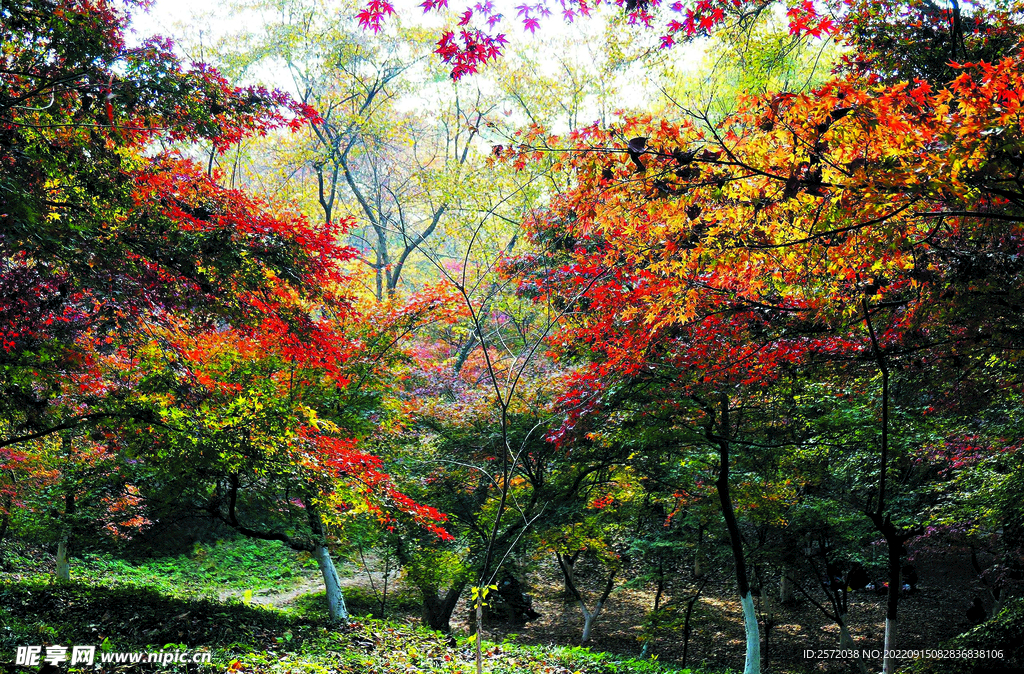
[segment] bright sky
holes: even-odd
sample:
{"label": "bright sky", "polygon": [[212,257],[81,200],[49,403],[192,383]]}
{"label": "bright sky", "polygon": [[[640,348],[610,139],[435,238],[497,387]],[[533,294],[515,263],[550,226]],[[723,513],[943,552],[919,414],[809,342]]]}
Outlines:
{"label": "bright sky", "polygon": [[178,24],[185,25],[192,25],[194,16],[209,8],[211,4],[209,0],[156,0],[149,12],[140,12],[135,15],[133,23],[138,37],[145,37],[155,34],[159,34],[174,37],[181,34]]}
{"label": "bright sky", "polygon": [[[210,45],[223,35],[248,27],[238,23],[242,17],[231,15],[227,2],[215,0],[155,0],[149,12],[138,14],[133,21],[137,40],[156,34],[174,38],[176,42],[195,43],[198,39]],[[604,18],[578,19],[575,24],[566,24],[554,13],[543,21],[539,35],[563,41],[565,45],[579,44],[581,28],[592,34],[599,34],[604,25]],[[644,86],[648,78],[637,68],[622,73],[619,85],[622,101],[620,106],[636,105],[652,92]],[[523,0],[496,0],[495,4],[505,16],[502,26],[512,40],[509,49],[514,49],[516,44],[530,44],[531,36],[523,30],[516,17],[514,6]],[[701,62],[701,48],[695,45],[673,48],[671,57],[679,70],[689,69]],[[404,21],[415,20],[423,15],[417,0],[397,0],[395,4]],[[292,81],[284,74],[267,69],[260,73],[265,85],[290,90]],[[646,40],[657,40],[656,30],[640,34]],[[558,68],[557,63],[553,57],[550,64],[538,64],[543,70]],[[428,22],[433,25],[440,25],[435,17],[429,17]],[[584,52],[578,48],[577,55]],[[190,39],[182,40],[186,34]]]}

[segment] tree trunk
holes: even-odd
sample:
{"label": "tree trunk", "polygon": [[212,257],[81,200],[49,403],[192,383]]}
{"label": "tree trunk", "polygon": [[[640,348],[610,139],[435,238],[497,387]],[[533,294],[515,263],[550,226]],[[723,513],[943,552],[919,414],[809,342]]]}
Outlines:
{"label": "tree trunk", "polygon": [[590,637],[592,626],[600,614],[614,586],[614,580],[617,573],[613,570],[610,574],[604,590],[602,594],[596,603],[593,612],[588,612],[581,595],[579,601],[584,617],[584,627],[581,639],[581,644],[586,643]]}
{"label": "tree trunk", "polygon": [[306,508],[314,543],[313,553],[324,580],[329,615],[333,622],[346,622],[349,617],[338,575],[334,564],[327,546],[327,537],[323,522],[312,499],[308,498],[303,502]]}
{"label": "tree trunk", "polygon": [[555,553],[567,589],[576,600],[580,607],[584,620],[584,626],[581,640],[581,644],[589,640],[593,624],[601,612],[614,586],[615,577],[617,572],[613,570],[610,574],[604,589],[597,601],[593,611],[588,610],[585,600],[571,574],[571,568],[567,564],[570,557]]}
{"label": "tree trunk", "polygon": [[337,571],[326,545],[320,545],[315,548],[314,554],[324,581],[326,592],[329,614],[332,621],[339,622],[345,622],[350,618],[346,607]]}
{"label": "tree trunk", "polygon": [[992,606],[990,616],[995,617],[1001,609],[1007,596],[1007,592],[1003,589],[995,585],[985,578],[983,570],[977,557],[977,552],[973,545],[971,547],[971,560],[972,566],[985,589],[990,599]]}
{"label": "tree trunk", "polygon": [[9,514],[5,513],[0,521],[0,569],[5,569],[7,566],[5,559],[3,543],[8,529],[10,519]]}
{"label": "tree trunk", "polygon": [[70,572],[67,547],[68,547],[68,535],[66,527],[62,533],[62,537],[58,544],[56,556],[56,579],[63,581],[70,581]]}
{"label": "tree trunk", "polygon": [[919,533],[918,529],[902,530],[893,525],[888,515],[882,516],[877,512],[867,514],[886,541],[888,557],[888,586],[886,607],[883,666],[882,674],[893,674],[897,666],[889,654],[895,649],[898,609],[901,586],[901,560],[904,549],[904,543],[910,538]]}
{"label": "tree trunk", "polygon": [[420,587],[420,592],[423,599],[423,622],[429,629],[441,631],[446,634],[451,633],[450,621],[465,585],[464,581],[448,589],[443,598],[439,597],[435,590]]}
{"label": "tree trunk", "polygon": [[[719,448],[720,468],[716,486],[720,501],[722,511],[730,537],[730,546],[733,553],[739,593],[743,611],[746,640],[746,648],[744,674],[760,674],[760,643],[759,626],[747,575],[741,535],[731,499],[729,480],[730,458],[730,440],[729,405],[728,396],[723,392],[721,396],[721,408],[720,435],[716,438]],[[708,435],[713,437],[713,427],[709,426]]]}
{"label": "tree trunk", "polygon": [[593,612],[588,612],[586,608],[581,602],[581,608],[584,618],[584,625],[581,640],[581,644],[585,644],[590,638],[591,631],[593,624],[599,613],[601,608],[600,604],[598,604]]}
{"label": "tree trunk", "polygon": [[1000,589],[993,590],[989,588],[989,594],[992,600],[992,606],[990,614],[992,618],[996,617],[1002,609],[1005,603],[1008,593],[1007,591]]}
{"label": "tree trunk", "polygon": [[896,664],[890,654],[895,647],[899,596],[901,588],[900,545],[894,546],[892,541],[886,540],[889,544],[888,585],[884,639],[883,674],[893,674]]}
{"label": "tree trunk", "polygon": [[483,592],[484,588],[480,587],[475,609],[475,665],[477,674],[483,674],[482,655],[482,635],[483,607],[484,601]]}
{"label": "tree trunk", "polygon": [[[846,614],[841,614],[836,622],[838,622],[840,630],[840,650],[856,651],[856,647],[846,623]],[[860,674],[869,674],[869,670],[865,660],[858,654],[856,661]]]}
{"label": "tree trunk", "polygon": [[695,578],[700,578],[705,574],[705,570],[704,531],[703,525],[698,525],[698,531],[697,544],[695,549],[694,560],[694,568],[693,573]]}
{"label": "tree trunk", "polygon": [[580,551],[576,551],[571,555],[566,555],[556,552],[556,557],[563,574],[563,593],[564,599],[567,603],[572,601],[575,597],[572,588],[575,587],[575,577],[574,579],[575,565],[580,555]]}
{"label": "tree trunk", "polygon": [[645,659],[649,654],[658,626],[659,621],[657,616],[664,590],[665,582],[665,575],[663,562],[659,559],[656,592],[653,605],[652,616],[650,631],[650,638],[644,641],[640,655],[640,659]]}
{"label": "tree trunk", "polygon": [[776,600],[771,593],[767,591],[767,585],[764,581],[763,570],[755,564],[755,577],[760,588],[760,601],[761,623],[763,627],[763,643],[760,648],[761,664],[766,671],[770,671],[770,658],[772,653],[770,640],[773,629],[777,622],[778,612],[775,604]]}
{"label": "tree trunk", "polygon": [[744,674],[760,674],[760,641],[758,621],[752,595],[748,589],[747,594],[741,597],[741,604],[743,611],[746,640],[746,650],[744,670]]}
{"label": "tree trunk", "polygon": [[784,567],[783,574],[780,581],[780,592],[779,594],[780,602],[784,604],[792,604],[795,600],[795,587],[797,580],[797,567],[787,564]]}
{"label": "tree trunk", "polygon": [[75,501],[74,494],[68,490],[65,495],[65,510],[58,547],[56,555],[56,579],[63,581],[70,581],[69,547],[71,542],[71,519],[75,510]]}
{"label": "tree trunk", "polygon": [[1,546],[6,537],[9,528],[11,511],[13,507],[13,490],[5,500],[3,507],[4,512],[3,513],[2,519],[0,519],[0,544]]}
{"label": "tree trunk", "polygon": [[893,674],[896,664],[891,655],[895,648],[896,640],[896,625],[901,585],[901,560],[904,542],[917,532],[899,530],[892,524],[890,515],[885,514],[889,443],[889,370],[871,322],[867,298],[862,301],[865,322],[882,379],[881,422],[881,435],[877,503],[875,511],[866,513],[886,540],[888,555],[888,587],[885,626],[883,664],[882,674]]}
{"label": "tree trunk", "polygon": [[706,582],[706,579],[699,587],[697,592],[688,600],[684,623],[684,637],[683,652],[681,666],[685,668],[688,657],[688,649],[691,632],[691,621],[693,608],[701,593]]}

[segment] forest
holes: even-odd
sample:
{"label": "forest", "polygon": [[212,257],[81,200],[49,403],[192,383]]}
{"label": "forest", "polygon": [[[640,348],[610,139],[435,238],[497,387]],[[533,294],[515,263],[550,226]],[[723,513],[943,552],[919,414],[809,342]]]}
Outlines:
{"label": "forest", "polygon": [[1,0],[0,5],[0,667],[12,672],[212,672],[268,674],[814,674],[1021,674],[1024,670],[1024,273],[1024,3],[1017,0],[527,0],[518,5],[490,0],[243,0],[199,6],[190,19],[169,24],[167,0]]}

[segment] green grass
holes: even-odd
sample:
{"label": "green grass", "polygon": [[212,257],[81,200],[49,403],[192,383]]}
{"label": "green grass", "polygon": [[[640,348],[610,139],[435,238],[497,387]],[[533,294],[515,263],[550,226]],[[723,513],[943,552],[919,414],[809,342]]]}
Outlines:
{"label": "green grass", "polygon": [[[361,617],[340,628],[327,620],[322,592],[302,597],[285,611],[257,606],[234,599],[224,602],[215,600],[220,591],[290,587],[298,578],[315,572],[315,564],[278,545],[242,539],[196,548],[191,555],[135,560],[90,553],[72,561],[72,582],[54,582],[52,554],[8,540],[4,545],[5,568],[0,569],[0,671],[11,662],[17,645],[91,645],[114,652],[177,650],[210,652],[213,667],[145,664],[113,665],[116,671],[148,672],[223,671],[263,674],[387,674],[421,672],[429,674],[470,674],[474,671],[472,641],[463,636],[455,639],[421,628],[415,620],[396,622]],[[686,672],[653,661],[643,661],[577,648],[520,646],[510,641],[498,644],[483,641],[485,671],[492,674],[664,674]],[[375,613],[376,600],[367,588],[346,588],[346,596],[353,615]],[[396,613],[418,613],[418,598],[408,590],[400,590],[389,597],[389,609]],[[62,672],[95,671],[68,667],[65,663]]]}
{"label": "green grass", "polygon": [[[422,608],[421,600],[416,592],[410,588],[389,589],[386,606],[387,616],[381,616],[379,600],[369,588],[349,586],[344,588],[344,597],[347,609],[354,616],[388,617],[397,614],[418,615]],[[291,610],[301,615],[316,619],[327,619],[325,591],[300,596],[292,603]]]}
{"label": "green grass", "polygon": [[[323,619],[230,602],[172,596],[153,589],[128,585],[98,586],[83,582],[55,583],[37,579],[8,582],[0,590],[0,665],[11,661],[15,646],[40,644],[95,645],[114,651],[209,650],[214,669],[273,674],[288,673],[390,674],[396,672],[467,674],[473,671],[471,642],[465,638],[452,642],[449,638],[413,625],[362,618],[339,630]],[[495,644],[483,641],[486,671],[495,674],[665,674],[681,671],[649,661],[639,661],[577,648],[522,647],[511,643]],[[186,671],[183,666],[133,665],[132,670]]]}
{"label": "green grass", "polygon": [[[229,590],[287,590],[308,577],[318,575],[316,562],[307,554],[294,552],[278,542],[240,538],[209,544],[196,544],[190,555],[138,559],[114,557],[108,554],[87,552],[71,560],[71,578],[94,584],[108,585],[131,584],[156,588],[168,594],[184,596],[216,596],[218,592]],[[5,558],[14,573],[0,575],[0,580],[6,575],[20,578],[45,577],[53,573],[53,558],[29,547],[8,542],[5,546]]]}

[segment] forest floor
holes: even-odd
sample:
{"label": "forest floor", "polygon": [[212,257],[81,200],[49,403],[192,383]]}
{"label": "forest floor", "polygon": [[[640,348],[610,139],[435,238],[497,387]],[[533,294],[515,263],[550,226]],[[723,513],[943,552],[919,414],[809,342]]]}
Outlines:
{"label": "forest floor", "polygon": [[[741,609],[731,573],[713,573],[693,607],[689,644],[685,646],[682,625],[687,601],[694,593],[697,585],[691,577],[669,583],[661,604],[676,603],[677,626],[657,630],[649,651],[664,662],[716,670],[726,668],[742,670],[745,644]],[[964,615],[974,596],[982,596],[967,558],[951,554],[944,559],[921,560],[916,564],[921,578],[917,591],[900,598],[897,648],[902,649],[932,649],[972,627]],[[818,652],[807,658],[807,651],[839,649],[839,628],[806,598],[799,595],[791,605],[757,599],[762,631],[762,671],[798,674],[853,671],[848,661],[823,658]],[[634,655],[640,653],[644,619],[654,604],[654,590],[625,588],[613,593],[592,631],[591,649]],[[493,627],[497,634],[516,632],[519,644],[578,643],[584,622],[578,604],[563,602],[561,584],[550,575],[533,583],[534,607],[543,617],[518,628]],[[847,622],[858,649],[883,649],[885,597],[869,592],[849,593],[850,611]],[[765,635],[765,611],[770,609],[772,626]],[[822,591],[810,592],[817,601],[825,603]],[[872,671],[880,670],[881,660],[868,662]],[[591,588],[589,608],[593,608],[597,588]],[[779,591],[772,586],[771,597]]]}
{"label": "forest floor", "polygon": [[[648,652],[663,662],[711,671],[742,670],[745,644],[742,615],[732,575],[724,571],[712,572],[692,610],[689,644],[685,643],[683,625],[686,604],[698,585],[690,573],[680,573],[675,581],[668,581],[660,605],[672,607],[675,624],[657,629]],[[921,558],[915,561],[921,581],[916,590],[903,596],[900,601],[897,644],[898,649],[933,649],[973,627],[964,614],[975,597],[986,597],[966,554],[950,553],[942,557]],[[784,674],[834,673],[855,671],[850,661],[825,658],[818,651],[839,649],[839,628],[803,595],[789,605],[757,599],[762,631],[762,670]],[[524,645],[579,644],[584,622],[578,603],[565,601],[557,569],[543,565],[527,578],[534,609],[543,615],[538,619],[516,626],[496,622],[487,627],[487,636],[496,640],[511,638]],[[641,652],[646,618],[654,605],[654,587],[628,587],[615,590],[595,624],[589,646],[593,650],[637,657]],[[850,592],[849,597],[850,612],[847,621],[857,649],[883,649],[885,597],[869,592]],[[451,623],[457,631],[469,632],[467,605],[461,605]],[[585,572],[577,578],[586,590],[590,610],[599,593],[598,582],[588,582]],[[867,661],[871,671],[880,671],[881,659]],[[765,634],[765,610],[771,611],[771,629]],[[809,591],[819,603],[826,603],[822,591]],[[405,619],[415,619],[415,611],[402,614]],[[777,586],[764,594],[777,596]],[[350,584],[359,586],[357,577]]]}
{"label": "forest floor", "polygon": [[[192,554],[130,562],[105,554],[86,555],[73,566],[73,585],[53,584],[50,552],[23,546],[0,572],[0,628],[6,619],[16,627],[0,650],[0,669],[10,647],[28,634],[47,635],[54,643],[100,632],[125,646],[178,640],[221,650],[220,658],[250,658],[253,672],[276,672],[279,668],[260,649],[292,665],[304,656],[318,664],[339,656],[326,625],[322,586],[314,562],[264,543],[237,540],[223,545],[197,546]],[[669,672],[685,666],[704,673],[742,670],[744,647],[742,620],[730,573],[711,572],[693,609],[689,644],[684,644],[681,620],[695,580],[683,571],[666,584],[661,606],[677,606],[676,625],[659,627],[649,650],[666,668],[638,660],[645,621],[655,597],[650,585],[617,588],[594,627],[589,652],[577,648],[583,623],[578,605],[563,602],[557,571],[542,564],[526,577],[539,618],[523,626],[488,624],[485,633],[493,671],[526,672]],[[921,581],[917,590],[900,601],[899,649],[932,649],[970,628],[964,613],[975,596],[984,597],[967,557],[953,554],[916,562]],[[460,606],[452,622],[459,639],[446,641],[418,628],[418,596],[393,575],[389,579],[388,622],[360,618],[343,640],[380,646],[382,650],[342,671],[360,673],[401,671],[391,666],[410,662],[410,652],[431,651],[446,663],[440,668],[403,671],[460,671],[467,662],[467,606]],[[805,651],[838,649],[838,629],[806,598],[787,606],[775,603],[773,625],[767,636],[763,671],[782,674],[855,671],[850,662],[805,655]],[[864,592],[851,594],[850,628],[858,648],[882,649],[884,598]],[[347,601],[354,615],[381,614],[378,598],[384,575],[375,571],[372,588],[366,567],[342,567]],[[123,622],[108,606],[126,594],[122,587],[146,592],[143,599],[126,607]],[[581,565],[577,578],[593,602],[593,574]],[[239,652],[238,638],[243,632],[252,643]],[[869,662],[871,671],[879,671],[880,662]],[[382,648],[389,638],[399,645]],[[6,615],[5,606],[20,607]]]}
{"label": "forest floor", "polygon": [[[95,553],[74,559],[71,582],[54,581],[52,551],[8,541],[0,544],[0,672],[27,674],[34,672],[81,674],[98,671],[93,666],[21,667],[13,662],[17,647],[95,645],[98,670],[108,674],[227,672],[233,674],[473,674],[475,645],[463,635],[456,638],[421,628],[416,620],[381,620],[362,616],[343,626],[326,620],[321,594],[305,594],[312,586],[308,571],[301,556],[292,556],[290,569],[281,568],[282,552],[265,546],[234,542],[188,555],[159,559],[127,560]],[[487,674],[685,674],[669,666],[570,647],[535,647],[483,640],[482,657]],[[170,653],[209,653],[212,668],[190,664],[154,664],[102,659],[120,655]],[[351,577],[346,580],[353,606],[363,612],[370,593],[363,591],[361,580]],[[229,588],[233,596],[219,600],[217,588]],[[413,605],[398,595],[396,605],[406,611]]]}

